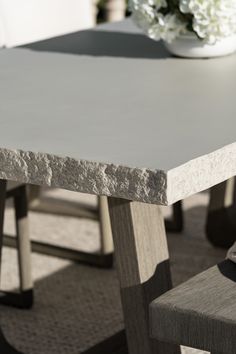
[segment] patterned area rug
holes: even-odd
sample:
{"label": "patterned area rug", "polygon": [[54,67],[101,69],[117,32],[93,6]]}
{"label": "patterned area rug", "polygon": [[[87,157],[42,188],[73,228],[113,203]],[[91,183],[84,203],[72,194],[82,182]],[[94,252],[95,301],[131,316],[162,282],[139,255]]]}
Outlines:
{"label": "patterned area rug", "polygon": [[[0,306],[0,319],[1,325],[9,341],[18,349],[27,354],[78,354],[122,329],[123,323],[118,283],[115,269],[103,270],[70,262],[52,257],[44,256],[34,253],[32,257],[33,269],[33,275],[35,283],[35,304],[32,310],[18,310]],[[201,193],[184,201],[185,217],[185,228],[183,234],[169,234],[168,238],[174,286],[181,283],[190,277],[222,260],[225,256],[225,251],[213,248],[205,239],[204,228],[208,193]],[[32,239],[45,240],[59,244],[89,251],[96,251],[99,247],[99,230],[97,222],[83,219],[42,214],[30,212],[30,231]],[[2,274],[2,288],[7,289],[15,289],[18,285],[16,252],[12,249],[4,248]],[[47,190],[45,194],[58,198],[72,199],[87,203],[96,204],[96,197],[88,196],[60,190]],[[14,235],[13,210],[9,204],[6,214],[5,231]],[[183,347],[181,351],[185,354],[204,352],[194,349]],[[170,212],[168,208],[163,208],[163,212],[166,216]]]}

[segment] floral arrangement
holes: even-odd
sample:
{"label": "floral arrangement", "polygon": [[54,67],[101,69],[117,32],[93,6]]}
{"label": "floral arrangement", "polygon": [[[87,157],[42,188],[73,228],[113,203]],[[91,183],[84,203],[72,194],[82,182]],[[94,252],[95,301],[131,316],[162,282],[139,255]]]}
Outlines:
{"label": "floral arrangement", "polygon": [[203,40],[209,44],[214,44],[226,37],[236,34],[236,0],[129,0],[129,7],[131,11],[134,22],[151,38],[155,40],[163,39],[165,41],[171,43],[177,36],[190,32],[195,33],[199,39]]}

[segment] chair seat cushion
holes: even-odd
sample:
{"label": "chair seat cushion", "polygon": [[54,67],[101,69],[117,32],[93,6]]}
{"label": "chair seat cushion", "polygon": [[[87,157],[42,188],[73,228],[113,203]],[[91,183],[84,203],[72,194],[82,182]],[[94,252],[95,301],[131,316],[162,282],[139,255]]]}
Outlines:
{"label": "chair seat cushion", "polygon": [[151,336],[162,341],[172,342],[205,350],[220,353],[236,353],[236,264],[227,260],[194,277],[188,281],[166,293],[151,303],[150,308],[150,316]]}

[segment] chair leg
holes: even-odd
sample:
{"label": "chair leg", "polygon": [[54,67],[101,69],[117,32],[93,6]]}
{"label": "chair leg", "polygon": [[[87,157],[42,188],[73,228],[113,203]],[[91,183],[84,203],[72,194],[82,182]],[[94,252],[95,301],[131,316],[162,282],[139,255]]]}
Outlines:
{"label": "chair leg", "polygon": [[[0,274],[1,276],[2,256],[3,236],[4,214],[5,208],[6,192],[6,188],[7,182],[4,180],[0,180]],[[1,353],[6,354],[22,354],[11,346],[6,339],[2,331],[1,326],[0,329],[0,349]]]}
{"label": "chair leg", "polygon": [[28,217],[27,212],[28,212],[27,203],[26,186],[23,185],[10,192],[10,196],[13,196],[14,202],[15,212],[16,234],[16,244],[18,255],[19,272],[20,282],[20,293],[8,292],[2,292],[0,299],[0,304],[21,308],[28,309],[32,307],[33,303],[33,285],[31,273],[31,251],[29,233],[28,221]]}
{"label": "chair leg", "polygon": [[27,199],[27,195],[26,186],[24,185],[19,188],[19,193],[14,197],[15,215],[16,227],[18,250],[19,273],[20,277],[20,288],[22,296],[22,304],[24,308],[28,308],[32,307],[33,303],[33,283],[32,278],[31,255],[31,248],[29,232],[28,215]]}
{"label": "chair leg", "polygon": [[184,223],[183,210],[182,205],[182,201],[179,201],[172,206],[172,215],[171,219],[169,219],[165,220],[165,225],[167,233],[168,232],[182,232]]}
{"label": "chair leg", "polygon": [[211,188],[210,193],[210,199],[207,216],[206,227],[206,235],[209,241],[215,246],[225,248],[229,248],[236,240],[236,197],[235,178],[232,178]]}

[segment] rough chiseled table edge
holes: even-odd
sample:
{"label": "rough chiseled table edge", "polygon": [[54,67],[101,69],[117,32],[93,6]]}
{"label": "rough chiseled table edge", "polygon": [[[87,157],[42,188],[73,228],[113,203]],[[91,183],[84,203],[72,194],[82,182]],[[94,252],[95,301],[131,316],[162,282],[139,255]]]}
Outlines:
{"label": "rough chiseled table edge", "polygon": [[236,143],[232,143],[214,151],[191,160],[186,163],[168,171],[167,174],[167,190],[166,195],[167,205],[170,205],[177,201],[185,198],[212,187],[236,175]]}
{"label": "rough chiseled table edge", "polygon": [[83,160],[78,160],[68,157],[62,157],[46,153],[38,153],[20,150],[0,149],[0,178],[19,182],[56,187],[84,193],[117,197],[135,201],[163,205],[170,205],[189,196],[213,186],[236,175],[236,143],[233,143],[208,154],[196,158],[168,171],[148,169],[146,168],[133,168],[125,166],[108,163],[101,163]]}

